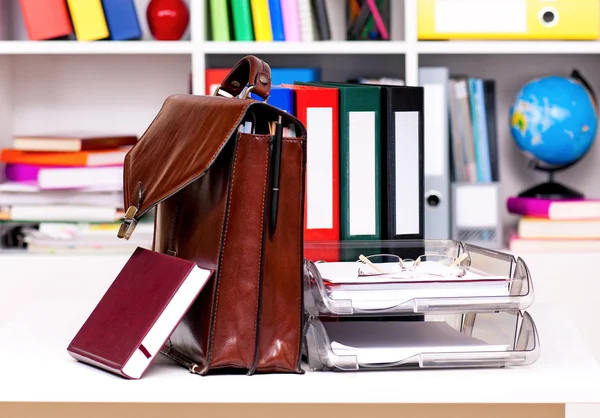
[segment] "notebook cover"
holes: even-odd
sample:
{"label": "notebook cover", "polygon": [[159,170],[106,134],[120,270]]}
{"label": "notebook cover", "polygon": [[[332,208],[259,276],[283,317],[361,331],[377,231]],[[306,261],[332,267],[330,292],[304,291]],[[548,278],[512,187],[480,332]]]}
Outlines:
{"label": "notebook cover", "polygon": [[[194,262],[170,256],[138,247],[132,255],[66,349],[70,355],[78,360],[130,378],[123,370],[128,361],[139,351],[152,361],[183,317],[201,290],[196,288],[186,296],[186,307],[177,312],[177,321],[169,325],[169,331],[160,337],[160,342],[153,347],[146,347],[141,344],[150,330],[173,299],[176,293],[196,267]],[[203,286],[208,280],[213,271],[209,271]]]}
{"label": "notebook cover", "polygon": [[250,0],[231,0],[231,10],[233,21],[235,41],[253,41],[254,37]]}
{"label": "notebook cover", "polygon": [[142,38],[142,33],[137,14],[135,5],[133,0],[101,0],[110,34],[110,40],[131,40]]}
{"label": "notebook cover", "polygon": [[44,40],[62,37],[66,36],[72,33],[72,28],[68,10],[64,0],[20,0],[20,6],[28,36],[30,40]]}
{"label": "notebook cover", "polygon": [[61,151],[61,149],[54,149],[50,146],[46,145],[42,147],[38,147],[35,143],[41,140],[49,142],[54,141],[79,141],[80,145],[78,151],[103,150],[108,150],[124,146],[132,146],[136,144],[138,137],[134,135],[112,136],[91,136],[69,134],[65,135],[51,135],[53,136],[39,135],[15,136],[14,149],[26,151],[33,151],[46,152]]}
{"label": "notebook cover", "polygon": [[[118,149],[112,150],[85,151],[77,152],[29,152],[11,149],[3,149],[0,155],[0,161],[7,164],[14,163],[55,166],[85,166],[110,165],[123,164],[126,153],[128,148],[122,150]],[[104,164],[98,164],[95,160],[96,157],[103,157]]]}
{"label": "notebook cover", "polygon": [[77,40],[84,41],[90,41],[108,38],[109,33],[102,5],[100,0],[67,0],[73,25],[75,29]]}

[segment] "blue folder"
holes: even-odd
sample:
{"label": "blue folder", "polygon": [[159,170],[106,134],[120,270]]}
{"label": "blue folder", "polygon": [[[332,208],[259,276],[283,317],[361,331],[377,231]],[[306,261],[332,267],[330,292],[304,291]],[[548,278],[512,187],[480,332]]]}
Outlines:
{"label": "blue folder", "polygon": [[110,34],[110,40],[131,40],[142,38],[142,33],[135,6],[133,0],[102,0],[103,8]]}
{"label": "blue folder", "polygon": [[296,82],[307,82],[320,81],[320,69],[316,68],[272,68],[271,73],[272,85],[293,84]]}
{"label": "blue folder", "polygon": [[284,25],[283,21],[281,5],[279,0],[269,0],[269,10],[270,16],[273,41],[285,41]]}

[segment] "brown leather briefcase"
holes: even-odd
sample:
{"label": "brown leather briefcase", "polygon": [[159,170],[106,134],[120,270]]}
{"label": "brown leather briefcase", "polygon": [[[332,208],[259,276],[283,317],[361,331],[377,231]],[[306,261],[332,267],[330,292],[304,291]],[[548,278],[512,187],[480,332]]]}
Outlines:
{"label": "brown leather briefcase", "polygon": [[128,153],[124,162],[124,196],[126,216],[119,232],[119,238],[129,239],[140,217],[156,206],[153,250],[194,261],[201,267],[215,269],[216,273],[173,333],[162,352],[195,373],[206,374],[215,371],[238,371],[248,374],[259,372],[282,372],[301,373],[303,240],[306,130],[299,120],[265,102],[248,98],[249,91],[267,100],[271,86],[270,67],[258,58],[248,55],[234,67],[213,96],[173,95],[167,98],[158,114],[138,142]]}

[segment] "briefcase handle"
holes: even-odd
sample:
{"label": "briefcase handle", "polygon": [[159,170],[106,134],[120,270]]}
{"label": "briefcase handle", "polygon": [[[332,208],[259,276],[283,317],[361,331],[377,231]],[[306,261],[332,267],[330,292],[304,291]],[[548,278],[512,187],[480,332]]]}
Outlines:
{"label": "briefcase handle", "polygon": [[241,94],[245,87],[248,87],[244,94],[244,100],[251,91],[266,101],[270,93],[271,85],[271,70],[269,65],[255,56],[249,55],[243,58],[234,66],[215,91],[214,96],[218,95],[221,90],[226,92],[235,97]]}

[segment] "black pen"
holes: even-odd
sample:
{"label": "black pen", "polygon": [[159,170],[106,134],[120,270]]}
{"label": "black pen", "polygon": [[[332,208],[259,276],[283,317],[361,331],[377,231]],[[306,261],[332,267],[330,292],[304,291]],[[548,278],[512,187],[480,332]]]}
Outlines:
{"label": "black pen", "polygon": [[273,235],[276,227],[278,207],[279,188],[280,180],[281,153],[282,143],[282,117],[279,116],[275,129],[275,133],[273,141],[273,149],[272,172],[271,185],[270,208],[270,234]]}

